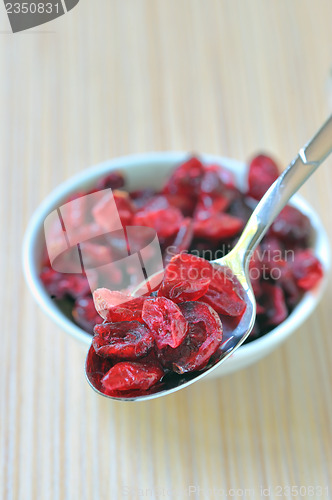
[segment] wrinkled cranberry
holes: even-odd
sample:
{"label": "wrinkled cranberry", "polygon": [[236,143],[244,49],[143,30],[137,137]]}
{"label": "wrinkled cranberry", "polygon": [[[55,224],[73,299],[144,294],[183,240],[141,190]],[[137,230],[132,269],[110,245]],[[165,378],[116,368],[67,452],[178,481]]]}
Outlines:
{"label": "wrinkled cranberry", "polygon": [[175,348],[179,346],[185,337],[188,330],[188,323],[185,319],[178,306],[170,300],[164,297],[158,297],[158,298],[147,300],[143,306],[142,319],[148,326],[153,335],[158,348],[161,349],[168,345],[173,348]]}
{"label": "wrinkled cranberry", "polygon": [[187,302],[179,305],[181,312],[189,324],[189,332],[182,344],[177,349],[166,348],[160,355],[162,362],[167,366],[171,365],[174,371],[178,373],[184,373],[203,369],[220,346],[222,341],[222,325],[219,317],[215,311],[206,304],[198,301],[193,302]]}
{"label": "wrinkled cranberry", "polygon": [[44,268],[40,275],[40,277],[48,293],[54,298],[61,299],[67,295],[76,298],[85,296],[90,293],[90,286],[85,275],[81,274],[60,273],[50,268]]}
{"label": "wrinkled cranberry", "polygon": [[179,229],[183,221],[183,217],[181,213],[178,209],[173,207],[168,207],[170,208],[147,212],[143,210],[136,213],[133,219],[133,225],[138,226],[146,226],[151,227],[155,229],[159,237],[163,238],[167,238],[174,235]]}
{"label": "wrinkled cranberry", "polygon": [[208,290],[200,300],[201,300],[209,304],[219,314],[236,317],[242,315],[246,308],[246,303],[240,295],[241,287],[237,280],[227,268],[215,268],[213,271],[212,278],[210,282]]}
{"label": "wrinkled cranberry", "polygon": [[194,217],[196,221],[203,221],[208,219],[212,216],[217,215],[225,210],[229,205],[229,199],[225,197],[211,198],[213,197],[207,196],[201,196],[195,210]]}
{"label": "wrinkled cranberry", "polygon": [[214,241],[224,239],[230,238],[235,236],[243,229],[244,225],[243,220],[225,213],[221,213],[219,214],[215,214],[208,218],[204,220],[196,220],[194,224],[194,233],[196,237],[201,238],[209,239]]}
{"label": "wrinkled cranberry", "polygon": [[201,181],[204,175],[204,167],[198,158],[192,157],[175,169],[165,186],[163,192],[169,194],[178,194],[192,197],[199,194]]}
{"label": "wrinkled cranberry", "polygon": [[149,329],[144,325],[137,321],[122,321],[120,322],[97,324],[94,329],[94,336],[92,342],[95,351],[98,355],[103,357],[118,358],[130,360],[139,358],[147,354],[154,344],[154,339]]}
{"label": "wrinkled cranberry", "polygon": [[147,390],[158,382],[164,375],[164,373],[160,366],[152,363],[146,363],[128,362],[124,361],[116,364],[107,372],[101,380],[101,382],[105,390],[110,392],[117,391],[129,391],[138,389],[142,391]]}
{"label": "wrinkled cranberry", "polygon": [[315,287],[320,280],[323,276],[323,269],[321,264],[310,249],[296,251],[294,261],[292,265],[294,277],[299,288],[305,291],[309,290]]}
{"label": "wrinkled cranberry", "polygon": [[208,289],[213,270],[211,264],[204,259],[190,254],[183,253],[177,255],[172,258],[165,271],[163,280],[158,291],[158,296],[163,296],[168,298],[177,303],[196,300],[203,296]]}
{"label": "wrinkled cranberry", "polygon": [[294,243],[307,245],[311,230],[311,226],[310,221],[307,216],[302,213],[296,208],[288,204],[280,213],[275,220],[272,225],[269,232],[285,243]]}
{"label": "wrinkled cranberry", "polygon": [[212,274],[213,269],[211,265],[207,260],[191,254],[182,253],[177,255],[173,256],[165,271],[164,278],[164,282],[175,281],[173,280],[187,281],[185,280],[196,281],[202,279],[210,279]]}
{"label": "wrinkled cranberry", "polygon": [[197,280],[176,280],[168,281],[164,279],[158,291],[158,296],[162,297],[166,297],[170,299],[175,303],[179,303],[187,301],[194,301],[200,299],[207,291],[209,287],[210,282],[210,278],[206,279],[202,278]]}
{"label": "wrinkled cranberry", "polygon": [[263,282],[262,287],[263,290],[261,302],[260,302],[264,309],[267,317],[267,324],[274,325],[278,325],[287,318],[288,312],[283,291],[281,287],[277,285],[270,284],[269,282]]}
{"label": "wrinkled cranberry", "polygon": [[278,168],[275,162],[268,156],[262,154],[253,158],[249,166],[248,181],[248,195],[258,200],[260,200],[268,189],[278,177],[279,173]]}

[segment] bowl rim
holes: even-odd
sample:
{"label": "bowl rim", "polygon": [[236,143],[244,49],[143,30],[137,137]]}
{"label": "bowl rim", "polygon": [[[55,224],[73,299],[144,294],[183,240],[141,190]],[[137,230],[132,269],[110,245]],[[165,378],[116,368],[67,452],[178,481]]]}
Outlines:
{"label": "bowl rim", "polygon": [[[190,156],[190,152],[178,151],[167,151],[163,152],[152,152],[129,155],[119,157],[99,163],[81,171],[63,182],[50,192],[35,210],[25,231],[22,249],[22,262],[25,279],[35,299],[39,305],[58,325],[75,338],[89,346],[92,337],[62,313],[47,293],[39,278],[38,264],[36,262],[36,250],[38,243],[38,238],[46,217],[54,208],[79,186],[87,185],[112,170],[119,170],[123,169],[127,171],[140,166],[148,167],[152,164],[165,164],[170,168]],[[322,295],[326,285],[330,266],[330,250],[329,239],[317,213],[302,196],[296,194],[291,198],[290,203],[298,208],[308,216],[314,229],[316,238],[314,249],[315,254],[320,258],[324,271],[324,277],[314,291],[307,292],[285,321],[261,337],[243,345],[228,359],[228,364],[235,360],[239,361],[247,359],[254,353],[271,350],[285,339],[301,324],[306,320],[316,306]],[[238,169],[244,172],[246,167],[244,162],[230,158],[202,153],[198,155],[203,163],[218,164],[231,171]]]}

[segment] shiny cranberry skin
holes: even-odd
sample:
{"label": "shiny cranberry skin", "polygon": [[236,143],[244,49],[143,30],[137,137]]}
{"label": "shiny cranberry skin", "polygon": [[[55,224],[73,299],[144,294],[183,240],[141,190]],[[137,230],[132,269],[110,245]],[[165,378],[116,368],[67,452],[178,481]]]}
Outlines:
{"label": "shiny cranberry skin", "polygon": [[172,349],[168,347],[160,353],[160,358],[165,366],[171,366],[174,371],[178,373],[184,373],[203,369],[220,346],[222,341],[222,325],[219,317],[215,311],[208,305],[198,301],[188,302],[179,305],[181,312],[189,324],[189,330],[185,339],[178,348]]}
{"label": "shiny cranberry skin", "polygon": [[145,301],[143,306],[142,319],[149,328],[159,349],[161,349],[168,345],[173,348],[178,347],[185,338],[189,326],[178,306],[172,301],[164,297],[159,297]]}
{"label": "shiny cranberry skin", "polygon": [[159,365],[150,363],[129,362],[125,361],[116,364],[107,372],[101,380],[104,389],[110,393],[119,391],[122,392],[136,390],[145,391],[160,381],[165,374]]}
{"label": "shiny cranberry skin", "polygon": [[154,344],[154,339],[149,329],[144,325],[136,321],[123,321],[115,323],[103,323],[95,326],[94,331],[94,336],[92,342],[95,351],[99,356],[120,359],[133,360],[145,356]]}

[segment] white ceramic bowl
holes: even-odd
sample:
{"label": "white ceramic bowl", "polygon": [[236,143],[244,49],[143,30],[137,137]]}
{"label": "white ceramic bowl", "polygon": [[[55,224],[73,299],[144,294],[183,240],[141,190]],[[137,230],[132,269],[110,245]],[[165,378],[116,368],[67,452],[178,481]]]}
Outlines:
{"label": "white ceramic bowl", "polygon": [[[112,170],[118,170],[124,173],[127,181],[126,186],[129,190],[149,187],[158,188],[174,167],[188,157],[188,153],[180,152],[163,152],[134,155],[119,158],[99,164],[83,171],[57,187],[44,201],[38,208],[33,215],[26,231],[23,247],[23,267],[26,279],[33,295],[42,308],[60,327],[83,343],[87,350],[92,337],[65,316],[49,296],[39,278],[39,266],[42,249],[42,237],[44,220],[49,213],[64,202],[69,194],[91,185],[96,180]],[[317,215],[309,205],[299,196],[294,196],[290,202],[310,218],[313,229],[313,236],[312,245],[315,253],[322,263],[325,271],[325,277],[314,291],[306,293],[301,301],[284,322],[264,336],[241,347],[217,369],[209,377],[213,377],[231,373],[255,362],[270,352],[284,340],[305,321],[317,304],[321,296],[327,280],[327,274],[330,264],[330,254],[329,243],[324,229]],[[241,189],[246,189],[246,166],[241,162],[231,159],[208,155],[199,155],[204,163],[219,164],[233,172],[236,178],[237,186]]]}

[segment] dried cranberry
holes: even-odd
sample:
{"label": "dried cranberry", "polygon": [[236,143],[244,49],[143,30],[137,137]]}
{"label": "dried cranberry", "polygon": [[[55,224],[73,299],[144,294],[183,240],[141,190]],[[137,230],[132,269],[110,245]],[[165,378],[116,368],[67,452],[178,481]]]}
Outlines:
{"label": "dried cranberry", "polygon": [[151,227],[155,229],[159,237],[163,238],[167,238],[174,235],[179,229],[183,221],[183,217],[180,211],[177,208],[171,207],[170,208],[153,211],[150,212],[140,211],[136,213],[133,219],[133,225],[138,226],[146,226]]}
{"label": "dried cranberry", "polygon": [[103,319],[113,322],[130,321],[136,320],[137,321],[142,321],[142,313],[143,305],[146,299],[145,297],[133,297],[127,294],[118,291],[114,291],[104,288],[99,288],[93,292],[93,296],[95,307],[97,311]]}
{"label": "dried cranberry", "polygon": [[288,312],[283,291],[281,287],[277,285],[273,285],[268,282],[263,282],[262,287],[263,291],[261,304],[265,310],[265,314],[267,317],[267,325],[278,325],[287,318]]}
{"label": "dried cranberry", "polygon": [[206,304],[198,301],[193,302],[187,302],[179,305],[181,312],[189,324],[189,330],[185,339],[179,347],[175,349],[168,347],[160,353],[160,357],[163,363],[167,366],[172,366],[173,370],[178,373],[184,373],[203,369],[220,346],[222,341],[222,325],[219,317],[215,311]]}
{"label": "dried cranberry", "polygon": [[215,214],[207,219],[203,220],[196,220],[194,224],[194,232],[195,236],[201,238],[210,239],[213,241],[230,238],[235,236],[243,229],[244,225],[243,220],[228,214],[224,213]]}
{"label": "dried cranberry", "polygon": [[288,243],[294,243],[306,245],[310,236],[311,230],[311,226],[310,221],[307,216],[291,205],[286,205],[277,217],[270,228],[270,234],[272,234],[284,242]]}
{"label": "dried cranberry", "polygon": [[248,195],[258,200],[260,200],[268,189],[278,177],[279,173],[278,168],[275,162],[268,156],[262,154],[255,157],[251,162],[249,166],[248,181]]}
{"label": "dried cranberry", "polygon": [[195,255],[184,253],[182,253],[177,255],[173,256],[165,271],[164,278],[165,282],[177,280],[184,281],[188,280],[195,281],[201,279],[210,279],[213,269],[210,263],[206,260]]}
{"label": "dried cranberry", "polygon": [[174,280],[170,281],[164,280],[163,281],[158,291],[158,296],[162,297],[166,297],[170,299],[174,302],[179,303],[187,301],[194,301],[199,299],[207,292],[211,280],[202,278],[197,280]]}
{"label": "dried cranberry", "polygon": [[123,321],[111,323],[103,323],[95,326],[94,331],[94,336],[92,342],[95,351],[99,356],[132,360],[145,356],[152,347],[154,343],[153,337],[149,329],[144,325],[137,321]]}
{"label": "dried cranberry", "polygon": [[158,348],[161,349],[168,345],[173,348],[175,348],[179,346],[185,337],[188,330],[188,324],[178,306],[170,300],[164,297],[158,297],[158,298],[147,300],[143,306],[142,319],[148,326],[153,335]]}
{"label": "dried cranberry", "polygon": [[49,294],[55,298],[60,299],[67,295],[76,298],[85,296],[90,293],[90,286],[85,274],[80,274],[60,273],[50,268],[44,268],[40,275],[40,278]]}
{"label": "dried cranberry", "polygon": [[119,217],[123,226],[130,225],[134,214],[134,207],[127,192],[114,190],[113,192],[106,192],[104,196],[103,195],[92,209],[92,212],[95,222],[106,231],[112,231],[119,230],[121,226],[118,219]]}
{"label": "dried cranberry", "polygon": [[116,391],[124,391],[139,390],[143,391],[148,389],[161,380],[164,375],[163,371],[159,365],[150,363],[128,362],[124,361],[116,364],[107,372],[101,380],[104,389],[111,392]]}
{"label": "dried cranberry", "polygon": [[195,197],[190,197],[185,195],[173,194],[167,194],[166,192],[165,196],[167,199],[169,203],[169,205],[178,208],[182,213],[185,217],[191,217],[193,214],[195,207],[196,201]]}
{"label": "dried cranberry", "polygon": [[201,184],[200,189],[200,195],[208,195],[214,198],[227,198],[229,202],[239,195],[238,191],[235,187],[235,178],[233,173],[229,171],[218,165],[209,165],[205,167],[204,174]]}
{"label": "dried cranberry", "polygon": [[243,314],[246,308],[246,304],[242,297],[240,296],[242,288],[235,276],[231,273],[229,269],[220,267],[214,269],[211,281],[207,293],[199,300],[201,300],[209,304],[217,313],[235,317],[240,316]]}
{"label": "dried cranberry", "polygon": [[196,221],[202,221],[210,218],[210,217],[220,213],[221,212],[225,211],[229,204],[228,198],[224,197],[213,198],[209,196],[205,195],[206,196],[201,196],[199,200],[195,210],[194,217]]}
{"label": "dried cranberry", "polygon": [[192,157],[185,162],[178,166],[172,174],[165,187],[164,188],[163,192],[169,194],[178,194],[191,197],[198,195],[202,178],[204,174],[204,167],[198,158]]}
{"label": "dried cranberry", "polygon": [[118,190],[114,190],[113,193],[114,199],[119,213],[120,219],[124,227],[125,226],[130,225],[132,221],[133,216],[135,212],[135,208],[127,192]]}
{"label": "dried cranberry", "polygon": [[315,257],[313,253],[310,249],[305,249],[307,250],[297,251],[295,254],[294,261],[292,265],[294,277],[299,288],[305,291],[308,291],[316,286],[323,276],[323,269],[321,264],[319,260]]}

